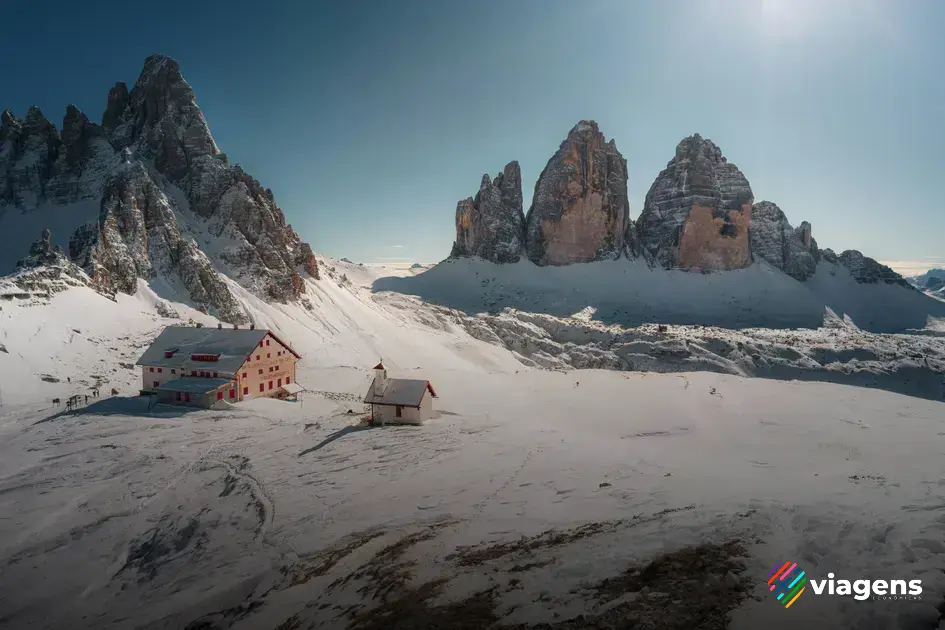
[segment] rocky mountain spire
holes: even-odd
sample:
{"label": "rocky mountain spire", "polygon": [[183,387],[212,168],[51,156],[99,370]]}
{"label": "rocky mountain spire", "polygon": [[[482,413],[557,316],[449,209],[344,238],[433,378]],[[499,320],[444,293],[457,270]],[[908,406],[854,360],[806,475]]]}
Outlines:
{"label": "rocky mountain spire", "polygon": [[456,237],[450,257],[477,256],[490,261],[501,263],[517,262],[521,257],[524,216],[523,211],[521,172],[517,161],[511,161],[492,181],[487,173],[483,175],[478,195],[458,202],[456,212]]}
{"label": "rocky mountain spire", "polygon": [[751,262],[748,229],[754,196],[746,178],[734,164],[728,162],[714,143],[696,134],[684,139],[677,145],[675,155],[651,186],[646,196],[643,210],[637,221],[637,231],[644,256],[668,268],[680,267],[686,269],[734,269],[748,266]]}
{"label": "rocky mountain spire", "polygon": [[753,205],[749,227],[749,238],[752,256],[755,261],[764,260],[801,282],[814,274],[817,262],[817,248],[811,234],[811,225],[805,221],[796,229],[791,226],[784,213],[775,203],[762,201]]}
{"label": "rocky mountain spire", "polygon": [[557,265],[617,258],[625,248],[629,214],[626,161],[617,149],[614,141],[607,142],[594,121],[583,120],[574,126],[542,172],[536,184],[531,206],[525,219],[525,247],[528,258],[540,265]]}

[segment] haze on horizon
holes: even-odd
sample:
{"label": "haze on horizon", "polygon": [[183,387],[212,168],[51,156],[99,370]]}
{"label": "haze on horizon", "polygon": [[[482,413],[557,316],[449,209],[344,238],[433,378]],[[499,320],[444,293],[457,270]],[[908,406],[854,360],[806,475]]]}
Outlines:
{"label": "haze on horizon", "polygon": [[33,103],[59,124],[67,103],[75,103],[94,120],[100,120],[108,90],[119,79],[132,85],[146,56],[158,52],[178,58],[221,149],[269,188],[295,228],[318,252],[365,262],[435,262],[447,256],[453,239],[456,200],[475,194],[482,173],[497,174],[510,159],[521,162],[526,209],[539,173],[567,132],[579,119],[595,119],[628,160],[631,216],[638,216],[647,190],[682,138],[696,132],[713,140],[748,177],[757,199],[777,202],[794,225],[809,220],[820,247],[859,250],[907,274],[945,263],[940,227],[942,203],[925,189],[945,172],[944,83],[935,80],[945,62],[945,4],[931,0],[833,0],[599,1],[582,5],[557,1],[442,3],[433,1],[337,3],[317,2],[275,7],[235,0],[222,6],[166,1],[157,20],[148,7],[108,1],[88,6],[62,2],[13,0],[0,27],[0,54],[5,60],[2,103],[22,116]]}

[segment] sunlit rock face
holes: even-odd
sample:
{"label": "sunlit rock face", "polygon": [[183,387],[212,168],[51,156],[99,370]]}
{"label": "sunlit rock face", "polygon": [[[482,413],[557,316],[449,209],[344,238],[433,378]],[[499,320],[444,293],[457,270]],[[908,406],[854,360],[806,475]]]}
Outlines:
{"label": "sunlit rock face", "polygon": [[752,263],[748,231],[754,195],[746,178],[734,164],[729,163],[715,144],[696,134],[683,139],[677,146],[674,157],[656,179],[647,194],[641,215],[637,221],[637,233],[641,252],[649,260],[668,268],[681,268],[691,270],[719,270],[743,268]]}
{"label": "sunlit rock face", "polygon": [[572,130],[543,170],[536,184],[532,204],[525,219],[525,248],[528,258],[538,265],[560,265],[618,258],[625,249],[629,220],[629,208],[627,192],[627,164],[613,140],[606,142],[595,121],[580,121]]}
{"label": "sunlit rock face", "polygon": [[800,281],[805,280],[814,274],[817,262],[816,245],[812,237],[810,222],[802,222],[798,228],[792,228],[784,213],[775,203],[762,201],[753,205],[749,228],[750,242],[753,259],[765,261]]}
{"label": "sunlit rock face", "polygon": [[504,171],[492,179],[485,173],[482,178],[479,191],[474,198],[470,197],[458,202],[456,210],[456,237],[450,257],[479,257],[496,263],[510,263],[519,261],[522,252],[523,210],[521,171],[518,162],[512,161],[505,166]]}

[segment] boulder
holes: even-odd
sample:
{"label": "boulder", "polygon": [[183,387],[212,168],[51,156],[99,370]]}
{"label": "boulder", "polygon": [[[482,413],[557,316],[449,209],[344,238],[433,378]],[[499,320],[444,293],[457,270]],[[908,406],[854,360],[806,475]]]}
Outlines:
{"label": "boulder", "polygon": [[525,218],[525,248],[528,258],[538,265],[560,265],[618,258],[625,249],[629,220],[629,206],[627,192],[627,162],[617,149],[614,140],[606,141],[596,122],[583,120],[573,127],[545,167],[536,183],[532,203]]}
{"label": "boulder", "polygon": [[456,210],[456,237],[450,257],[470,257],[475,256],[497,263],[516,263],[520,258],[523,246],[522,241],[524,224],[521,173],[518,162],[512,160],[492,181],[487,173],[483,175],[477,195],[458,202]]}
{"label": "boulder", "polygon": [[754,260],[764,260],[801,282],[814,274],[817,262],[813,253],[815,244],[811,234],[811,225],[807,222],[803,222],[796,229],[791,226],[782,210],[773,202],[763,201],[753,205],[749,226],[749,238],[751,254]]}
{"label": "boulder", "polygon": [[684,139],[677,145],[675,155],[656,179],[646,195],[644,207],[637,221],[637,232],[641,251],[646,258],[665,267],[695,270],[718,270],[743,268],[751,263],[748,229],[752,211],[753,195],[748,181],[735,165],[728,162],[714,143],[696,134]]}

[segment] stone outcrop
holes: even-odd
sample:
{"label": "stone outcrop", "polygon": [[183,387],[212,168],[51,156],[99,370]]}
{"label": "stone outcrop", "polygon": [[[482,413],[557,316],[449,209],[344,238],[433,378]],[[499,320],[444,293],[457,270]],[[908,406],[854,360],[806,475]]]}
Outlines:
{"label": "stone outcrop", "polygon": [[27,256],[16,263],[15,272],[10,278],[15,286],[21,291],[32,294],[48,296],[72,287],[83,286],[92,286],[89,277],[67,258],[62,248],[53,244],[50,229],[44,229],[39,238],[31,244]]}
{"label": "stone outcrop", "polygon": [[488,174],[483,175],[477,196],[458,201],[456,212],[456,238],[450,257],[465,257],[476,256],[496,263],[508,263],[517,262],[521,256],[523,246],[522,242],[524,223],[521,174],[518,162],[512,161],[506,165],[503,171],[491,180]]}
{"label": "stone outcrop", "polygon": [[675,156],[658,176],[646,195],[644,207],[636,223],[640,250],[646,258],[668,268],[699,270],[734,269],[746,267],[751,263],[748,230],[754,196],[747,180],[735,165],[727,161],[715,144],[696,134],[682,140],[677,146]]}
{"label": "stone outcrop", "polygon": [[900,275],[887,266],[883,265],[875,260],[865,256],[857,250],[846,250],[836,257],[837,263],[846,268],[857,282],[871,284],[877,283],[898,284],[910,288],[915,288]]}
{"label": "stone outcrop", "polygon": [[613,140],[606,142],[595,121],[581,121],[573,128],[544,168],[536,184],[532,202],[525,219],[525,248],[528,258],[538,265],[558,265],[618,258],[625,249],[629,218],[629,206],[627,192],[627,164]]}
{"label": "stone outcrop", "polygon": [[754,260],[762,259],[801,282],[814,274],[816,268],[815,245],[811,232],[811,225],[807,222],[803,222],[796,229],[791,226],[782,210],[774,202],[762,201],[752,207],[749,229],[750,250]]}
{"label": "stone outcrop", "polygon": [[[101,126],[94,124],[74,106],[67,107],[61,134],[33,107],[23,121],[4,111],[0,121],[0,216],[11,208],[24,212],[49,204],[63,204],[87,199],[98,205],[97,219],[79,228],[70,240],[70,248],[100,290],[135,292],[137,278],[151,279],[168,274],[169,285],[185,287],[191,299],[235,324],[245,318],[217,268],[260,296],[282,302],[299,299],[306,289],[301,273],[318,280],[318,261],[310,248],[288,224],[271,191],[236,165],[230,165],[215,143],[189,84],[184,80],[177,61],[155,54],[147,59],[131,92],[123,82],[110,90]],[[201,239],[214,247],[211,260],[192,237],[182,237],[181,219],[187,224],[192,213],[198,215]]]}

